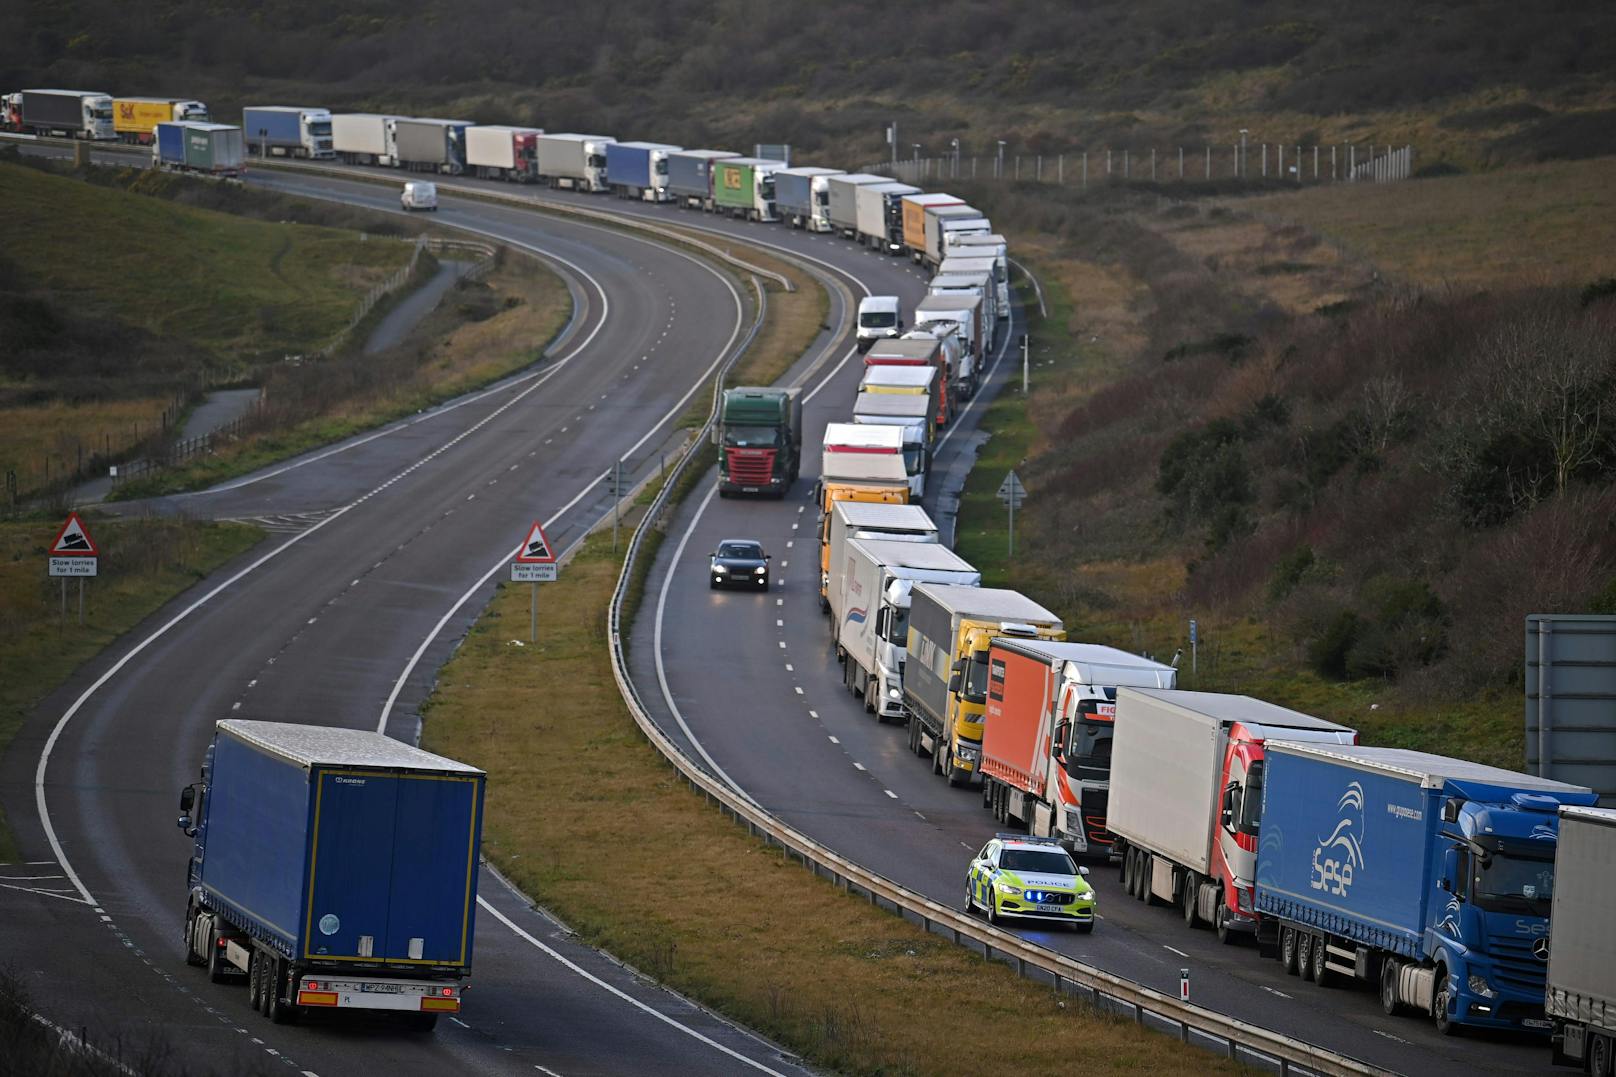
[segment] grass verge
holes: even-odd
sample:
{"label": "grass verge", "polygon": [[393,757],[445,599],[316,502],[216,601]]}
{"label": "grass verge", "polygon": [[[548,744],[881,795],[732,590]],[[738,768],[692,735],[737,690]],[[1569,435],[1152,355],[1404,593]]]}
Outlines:
{"label": "grass verge", "polygon": [[[29,713],[77,669],[180,592],[258,541],[262,532],[247,525],[206,523],[176,518],[92,519],[88,525],[101,551],[98,577],[85,582],[85,625],[77,624],[77,581],[68,581],[68,618],[60,617],[61,583],[46,576],[46,552],[61,522],[56,518],[0,522],[0,670],[0,752],[8,745]],[[17,849],[0,811],[0,863],[15,861]]]}
{"label": "grass verge", "polygon": [[523,256],[510,256],[482,282],[457,284],[403,344],[380,354],[333,357],[295,385],[277,386],[273,376],[265,389],[271,407],[282,406],[292,411],[287,423],[246,437],[196,461],[118,486],[115,498],[130,499],[203,488],[422,410],[491,383],[538,362],[571,313],[569,290],[547,267]]}
{"label": "grass verge", "polygon": [[[619,569],[608,534],[591,537],[541,596],[549,607],[573,610],[573,617],[542,619],[538,642],[525,645],[529,596],[524,588],[503,587],[445,668],[426,711],[424,745],[489,770],[485,853],[525,891],[567,921],[584,938],[673,987],[787,1045],[817,1065],[855,1073],[949,1073],[980,1070],[979,1062],[934,1028],[995,1028],[995,1060],[1009,1067],[1061,1068],[1079,1057],[1094,1072],[1234,1071],[1209,1055],[1083,1008],[814,878],[729,823],[690,790],[637,730],[614,686],[606,644],[605,612]],[[617,908],[597,897],[627,876],[646,877],[650,850],[656,898]],[[717,893],[724,894],[722,918],[709,911]],[[634,819],[635,839],[623,841],[624,820]],[[928,1019],[914,1020],[922,998]]]}

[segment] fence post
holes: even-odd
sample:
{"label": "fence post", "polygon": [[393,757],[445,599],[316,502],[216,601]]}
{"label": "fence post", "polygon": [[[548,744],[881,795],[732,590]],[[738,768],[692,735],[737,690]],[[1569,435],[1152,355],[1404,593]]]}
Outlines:
{"label": "fence post", "polygon": [[1178,178],[1183,181],[1184,177],[1184,150],[1181,145],[1178,149],[1179,164],[1178,171]]}
{"label": "fence post", "polygon": [[1262,143],[1262,149],[1261,172],[1262,177],[1265,178],[1268,176],[1268,147],[1266,143]]}
{"label": "fence post", "polygon": [[1082,155],[1082,186],[1086,190],[1088,177],[1088,152],[1085,150]]}
{"label": "fence post", "polygon": [[1064,154],[1059,154],[1057,160],[1057,183],[1063,185],[1064,181]]}
{"label": "fence post", "polygon": [[1124,180],[1131,178],[1131,148],[1125,148],[1124,153]]}
{"label": "fence post", "polygon": [[1108,147],[1106,151],[1106,175],[1108,178],[1113,174],[1112,159],[1112,150]]}
{"label": "fence post", "polygon": [[1154,146],[1151,151],[1151,179],[1154,183],[1157,177],[1156,172],[1156,160],[1157,152]]}

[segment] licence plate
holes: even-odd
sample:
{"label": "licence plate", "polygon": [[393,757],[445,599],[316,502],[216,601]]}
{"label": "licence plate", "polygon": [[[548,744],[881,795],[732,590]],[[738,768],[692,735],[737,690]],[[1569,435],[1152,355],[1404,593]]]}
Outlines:
{"label": "licence plate", "polygon": [[1065,911],[1065,907],[1060,905],[1040,904],[1036,906],[1038,912],[1051,913],[1061,913]]}
{"label": "licence plate", "polygon": [[396,994],[404,993],[404,989],[401,985],[393,984],[367,983],[359,985],[361,993]]}
{"label": "licence plate", "polygon": [[1545,1019],[1523,1019],[1522,1024],[1525,1028],[1542,1029],[1552,1029],[1552,1021]]}

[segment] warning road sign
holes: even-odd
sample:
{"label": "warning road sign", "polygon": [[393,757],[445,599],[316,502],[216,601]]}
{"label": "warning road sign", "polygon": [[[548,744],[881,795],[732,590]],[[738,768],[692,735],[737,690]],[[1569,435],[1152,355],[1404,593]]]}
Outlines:
{"label": "warning road sign", "polygon": [[50,557],[98,557],[99,550],[91,538],[82,520],[76,512],[71,512],[48,552]]}
{"label": "warning road sign", "polygon": [[556,558],[553,549],[539,522],[535,521],[514,560],[519,564],[555,564]]}

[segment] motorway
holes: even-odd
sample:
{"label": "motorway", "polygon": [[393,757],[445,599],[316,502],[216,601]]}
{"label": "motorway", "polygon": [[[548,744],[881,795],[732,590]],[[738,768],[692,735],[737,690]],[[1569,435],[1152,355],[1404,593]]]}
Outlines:
{"label": "motorway", "polygon": [[[385,1022],[313,1020],[296,1027],[273,1026],[249,1010],[245,990],[213,985],[185,964],[179,939],[188,841],[174,827],[177,791],[194,777],[215,719],[230,716],[375,727],[411,741],[432,675],[487,600],[500,567],[537,517],[564,548],[601,516],[603,475],[617,456],[645,462],[677,442],[671,425],[752,326],[756,314],[747,288],[679,250],[612,230],[446,198],[440,223],[464,225],[541,251],[567,278],[579,307],[564,337],[536,369],[460,401],[222,487],[149,507],[206,516],[263,519],[278,533],[150,618],[38,708],[0,763],[0,792],[26,861],[0,869],[0,950],[49,1019],[129,1058],[158,1056],[191,1072],[341,1074],[372,1068],[460,1073],[803,1072],[773,1047],[581,947],[487,870],[480,881],[476,968],[465,1013],[427,1037],[406,1035]],[[275,182],[387,209],[394,201],[375,186],[298,178]]]}
{"label": "motorway", "polygon": [[[0,898],[10,916],[0,935],[21,968],[86,968],[87,976],[57,986],[46,1009],[77,1025],[72,1008],[116,1012],[126,1028],[155,1007],[205,1034],[208,1066],[253,1057],[252,1046],[231,1055],[205,1006],[225,1009],[203,983],[188,984],[176,939],[183,844],[137,857],[148,837],[172,827],[172,795],[190,777],[207,725],[240,701],[248,717],[306,716],[312,699],[328,712],[370,713],[378,721],[412,646],[431,641],[398,697],[391,730],[405,737],[433,670],[483,602],[478,591],[435,633],[434,623],[513,542],[510,520],[554,512],[648,423],[564,423],[603,383],[564,368],[551,383],[474,430],[469,427],[523,388],[514,386],[342,453],[340,465],[314,462],[186,505],[193,513],[307,520],[319,533],[298,532],[301,549],[257,570],[141,656],[87,703],[63,736],[46,786],[70,860],[113,924],[91,953],[53,941],[89,919],[71,902]],[[844,690],[816,596],[817,556],[809,491],[819,460],[810,450],[797,491],[782,503],[716,499],[700,487],[674,520],[634,635],[633,674],[670,733],[696,747],[729,782],[817,840],[937,900],[958,904],[966,861],[995,828],[976,791],[951,789],[908,753],[901,729],[877,725]],[[1176,992],[1180,968],[1191,968],[1194,1001],[1394,1070],[1413,1073],[1552,1072],[1542,1044],[1499,1037],[1439,1038],[1426,1021],[1385,1017],[1367,991],[1326,991],[1284,976],[1277,963],[1184,928],[1174,912],[1125,900],[1111,868],[1095,867],[1104,921],[1090,938],[1028,931],[1028,937],[1149,986]],[[626,1051],[622,1008],[590,1010],[573,984],[559,984],[488,914],[479,919],[477,983],[465,1014],[473,1029],[441,1028],[434,1042],[393,1050],[314,1027],[286,1032],[255,1021],[240,999],[240,1023],[312,1072],[345,1072],[359,1057],[394,1065],[422,1060],[499,1073],[514,1056],[565,1073],[740,1066],[680,1032],[672,1035],[708,1052],[703,1060],[656,1054],[670,1037],[646,1030],[642,1056],[591,1055],[575,1036],[592,1018],[614,1021],[610,1052]],[[736,325],[733,297],[643,243],[595,228],[579,239],[577,225],[446,196],[442,220],[531,241],[600,277],[611,306],[607,327],[666,289],[667,314],[680,313],[664,354],[688,385]],[[536,201],[574,203],[708,229],[799,253],[852,292],[898,294],[908,306],[924,292],[924,278],[904,262],[864,253],[844,241],[613,200],[521,191]],[[770,595],[712,594],[705,585],[704,557],[719,537],[761,537],[776,556],[778,585]],[[65,692],[39,713],[0,766],[0,794],[26,840],[35,828],[32,769],[49,726],[73,699]],[[836,349],[828,362],[800,362],[790,376],[808,390],[806,446],[850,410],[859,370]],[[572,438],[540,454],[570,461],[570,486],[512,505],[512,480],[497,473],[544,436]],[[391,189],[276,173],[273,186],[390,207]],[[973,456],[980,403],[953,428],[937,459],[938,473],[960,474]],[[605,329],[586,351],[607,378],[623,378],[622,327]],[[537,917],[485,875],[482,891],[534,935]],[[734,1048],[778,1069],[786,1064],[740,1032],[713,1020]],[[138,984],[127,955],[133,947],[159,959],[156,982]],[[678,384],[658,381],[636,418],[674,395]],[[650,273],[655,284],[602,276],[596,265],[615,256],[624,278]],[[402,546],[369,570],[377,532]],[[564,348],[579,340],[599,314],[585,313]],[[545,401],[566,392],[572,405],[544,415]],[[982,393],[992,395],[1009,377],[1007,362]],[[120,714],[140,715],[141,730],[121,729]],[[497,495],[476,490],[493,477],[507,484]],[[372,498],[334,517],[353,497],[379,489]],[[465,431],[465,441],[414,464]],[[79,692],[116,651],[72,686]]]}

